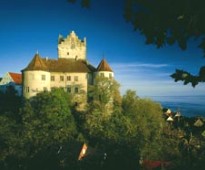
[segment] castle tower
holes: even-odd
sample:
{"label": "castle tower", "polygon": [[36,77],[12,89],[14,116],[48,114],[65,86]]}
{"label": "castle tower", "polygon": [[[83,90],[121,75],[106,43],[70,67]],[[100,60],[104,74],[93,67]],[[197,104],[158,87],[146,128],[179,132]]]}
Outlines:
{"label": "castle tower", "polygon": [[101,60],[101,61],[99,65],[98,64],[96,75],[99,75],[104,77],[113,78],[114,76],[114,74],[111,68],[105,59]]}
{"label": "castle tower", "polygon": [[42,91],[46,91],[46,90],[50,91],[50,73],[46,65],[43,61],[39,54],[37,53],[32,60],[24,70],[22,70],[23,80],[23,95],[25,98],[29,98],[36,95],[38,93]]}
{"label": "castle tower", "polygon": [[85,40],[80,40],[77,35],[76,35],[74,31],[73,31],[65,38],[64,39],[62,35],[59,35],[58,42],[58,58],[72,59],[76,59],[76,60],[80,59],[82,60],[86,60],[86,38],[83,39]]}

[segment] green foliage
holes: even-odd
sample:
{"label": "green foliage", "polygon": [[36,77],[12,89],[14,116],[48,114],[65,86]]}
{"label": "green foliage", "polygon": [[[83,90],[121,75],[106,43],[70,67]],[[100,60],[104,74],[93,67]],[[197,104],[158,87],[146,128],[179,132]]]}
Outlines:
{"label": "green foliage", "polygon": [[[204,130],[201,126],[198,135],[190,133],[190,127],[185,126],[186,122],[178,122],[180,126],[175,127],[170,124],[166,124],[162,117],[162,108],[159,104],[149,99],[143,99],[138,97],[135,91],[129,90],[121,97],[119,93],[119,86],[117,82],[112,79],[101,77],[97,77],[95,84],[89,90],[89,97],[87,110],[81,111],[76,110],[72,103],[71,96],[62,89],[55,89],[50,92],[43,92],[32,98],[24,101],[24,105],[21,107],[20,112],[17,117],[4,113],[0,115],[0,168],[5,170],[22,169],[30,170],[39,169],[45,170],[48,169],[54,170],[59,169],[117,169],[119,170],[139,168],[139,158],[150,160],[165,160],[172,161],[175,169],[179,168],[200,169],[203,165],[205,151]],[[90,151],[82,161],[77,161],[81,145],[85,140]],[[195,161],[187,166],[186,162]]]}
{"label": "green foliage", "polygon": [[159,157],[155,156],[152,157],[153,153],[157,153],[161,146],[158,144],[161,138],[162,131],[163,127],[163,121],[162,116],[161,107],[159,104],[152,101],[148,99],[141,99],[137,97],[135,92],[129,90],[123,97],[122,101],[122,105],[124,117],[124,134],[125,134],[124,138],[126,138],[127,142],[135,148],[139,150],[141,156],[147,156],[148,159],[153,158],[157,159]]}
{"label": "green foliage", "polygon": [[[177,43],[179,47],[183,50],[187,49],[187,44],[190,39],[195,39],[198,46],[201,49],[205,52],[205,37],[204,39],[205,31],[205,25],[204,18],[205,14],[203,6],[205,5],[203,0],[194,1],[196,0],[165,0],[167,1],[161,0],[125,0],[124,10],[124,14],[125,20],[133,25],[134,30],[139,32],[146,37],[146,44],[154,44],[158,49],[167,45],[173,45]],[[205,66],[203,66],[198,70],[200,70],[198,75],[193,75],[187,71],[179,70],[175,70],[177,71],[170,76],[176,81],[180,80],[184,82],[184,85],[191,83],[194,88],[199,82],[205,82],[205,74],[204,70]],[[90,5],[90,0],[81,0],[82,6],[88,8]],[[67,0],[75,4],[76,0]]]}
{"label": "green foliage", "polygon": [[[203,4],[203,0],[196,1],[192,0],[188,1],[184,0],[179,1],[175,0],[169,0],[165,1],[161,0],[155,0],[151,1],[147,0],[126,0],[125,15],[126,19],[132,23],[135,29],[139,30],[142,34],[146,36],[148,44],[156,44],[159,48],[166,44],[173,45],[176,41],[182,49],[186,49],[186,45],[188,40],[192,37],[196,38],[205,34],[205,23],[203,19],[204,13]],[[203,45],[199,46],[204,49]],[[204,42],[203,38],[200,42]]]}
{"label": "green foliage", "polygon": [[[81,0],[81,6],[85,8],[89,8],[90,6],[90,0]],[[74,3],[78,0],[68,0],[69,3]]]}
{"label": "green foliage", "polygon": [[1,123],[0,130],[0,161],[3,160],[5,160],[7,156],[14,155],[17,157],[21,157],[25,155],[25,153],[22,149],[21,151],[22,146],[22,142],[20,138],[21,136],[21,132],[22,128],[18,123],[17,125],[16,121],[4,115],[0,115],[0,125]]}
{"label": "green foliage", "polygon": [[88,133],[88,137],[91,139],[91,143],[99,144],[103,145],[105,141],[113,141],[117,142],[118,139],[119,141],[119,129],[121,121],[121,97],[119,91],[119,85],[115,80],[100,76],[97,76],[94,85],[89,87],[89,98],[88,107],[87,111],[84,116],[84,128],[87,133]]}
{"label": "green foliage", "polygon": [[[163,157],[165,155],[162,155],[163,149],[160,143],[163,126],[163,122],[161,109],[160,105],[150,100],[146,99],[140,99],[134,91],[129,90],[123,97],[120,104],[121,109],[112,110],[109,116],[103,116],[103,111],[95,107],[95,105],[91,105],[92,109],[87,112],[84,119],[84,126],[85,134],[88,140],[90,146],[96,147],[96,152],[103,152],[108,155],[106,160],[102,161],[103,167],[107,167],[104,169],[125,169],[133,167],[138,167],[138,161],[140,156],[144,156],[144,158],[151,159],[158,159]],[[104,90],[100,90],[94,94],[104,94]],[[97,95],[96,98],[100,100]],[[103,81],[102,78],[99,82]]]}
{"label": "green foliage", "polygon": [[[69,95],[61,89],[56,89],[51,92],[43,92],[32,98],[24,101],[24,104],[20,111],[19,115],[21,119],[16,120],[15,117],[12,117],[5,115],[0,116],[0,121],[1,125],[0,132],[0,147],[1,151],[0,156],[0,169],[15,169],[58,169],[67,154],[63,151],[75,141],[76,145],[78,143],[77,139],[76,141],[77,131],[75,123],[73,116],[71,112],[71,104]],[[76,148],[68,148],[70,153],[76,152]],[[73,159],[69,159],[69,164],[72,164]],[[61,165],[64,166],[64,163]]]}
{"label": "green foliage", "polygon": [[175,82],[179,81],[183,81],[185,86],[186,85],[189,83],[191,83],[194,88],[199,82],[205,82],[205,66],[202,67],[201,67],[198,75],[193,75],[187,72],[188,71],[178,70],[177,68],[176,72],[171,75],[172,78],[175,79]]}
{"label": "green foliage", "polygon": [[20,108],[22,103],[22,99],[21,97],[17,95],[17,91],[15,90],[13,86],[8,86],[5,93],[0,92],[0,114],[6,114],[8,116],[12,117],[16,119],[18,119],[18,115],[19,109]]}
{"label": "green foliage", "polygon": [[106,78],[108,77],[97,76],[95,80],[95,81],[94,85],[90,86],[89,89],[88,96],[89,94],[89,104],[88,108],[89,112],[95,112],[95,114],[99,114],[103,117],[109,116],[111,112],[112,112],[115,110],[120,110],[121,102],[121,98],[119,90],[119,85],[114,79]]}
{"label": "green foliage", "polygon": [[[205,23],[203,19],[205,14],[203,6],[205,1],[201,0],[197,1],[193,0],[188,1],[186,0],[165,0],[167,1],[161,0],[126,0],[125,10],[124,15],[127,21],[132,23],[133,27],[146,37],[146,43],[155,45],[159,48],[168,45],[172,45],[177,43],[182,50],[186,50],[188,41],[192,38],[199,39],[197,38],[201,37],[201,39],[195,43],[199,43],[198,46],[200,48],[205,52],[205,41],[204,37],[205,33]],[[204,75],[205,77],[204,66],[200,68],[199,74],[195,76],[187,72],[182,70],[178,70],[170,76],[176,81],[180,80],[184,82],[185,85],[189,83],[194,87],[200,82],[204,82]]]}
{"label": "green foliage", "polygon": [[36,96],[27,101],[22,109],[22,117],[23,123],[25,130],[25,136],[28,140],[30,142],[35,146],[40,149],[40,146],[47,147],[53,144],[61,143],[72,138],[76,133],[75,123],[72,115],[70,110],[69,101],[68,95],[61,89],[57,89],[50,92],[46,92],[40,93]]}

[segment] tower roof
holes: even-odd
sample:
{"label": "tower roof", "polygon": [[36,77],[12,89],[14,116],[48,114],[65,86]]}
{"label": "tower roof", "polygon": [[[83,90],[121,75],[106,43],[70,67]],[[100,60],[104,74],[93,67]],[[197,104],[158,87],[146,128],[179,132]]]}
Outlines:
{"label": "tower roof", "polygon": [[48,69],[46,65],[43,61],[38,53],[36,53],[34,57],[27,67],[24,69],[25,71],[30,70],[40,70],[47,71]]}
{"label": "tower roof", "polygon": [[101,60],[101,61],[97,68],[97,71],[106,71],[113,72],[111,68],[105,59]]}
{"label": "tower roof", "polygon": [[39,54],[35,54],[34,58],[32,60],[24,70],[21,71],[26,71],[39,70],[53,72],[67,72],[69,73],[73,72],[77,72],[84,73],[97,71],[95,70],[97,69],[90,64],[83,60],[67,59],[61,58],[57,60],[53,59],[43,58],[41,58]]}

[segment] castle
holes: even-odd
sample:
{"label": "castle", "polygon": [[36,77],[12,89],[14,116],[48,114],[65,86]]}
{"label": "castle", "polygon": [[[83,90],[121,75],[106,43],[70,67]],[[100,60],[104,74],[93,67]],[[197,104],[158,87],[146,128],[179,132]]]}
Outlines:
{"label": "castle", "polygon": [[44,91],[50,91],[54,88],[63,88],[69,93],[77,94],[83,91],[83,92],[87,93],[88,87],[89,85],[93,85],[95,77],[98,75],[110,78],[114,78],[114,74],[111,68],[108,64],[104,58],[96,68],[90,64],[87,60],[86,55],[86,39],[80,40],[73,30],[65,39],[62,35],[59,35],[58,40],[58,59],[49,59],[48,57],[42,58],[37,52],[26,68],[22,70],[22,75],[23,95],[26,99],[36,95],[38,93]]}

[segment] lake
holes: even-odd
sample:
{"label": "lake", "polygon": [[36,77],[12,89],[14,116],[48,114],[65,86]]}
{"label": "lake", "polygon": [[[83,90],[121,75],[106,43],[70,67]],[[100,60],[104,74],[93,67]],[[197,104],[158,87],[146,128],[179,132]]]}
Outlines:
{"label": "lake", "polygon": [[201,116],[205,117],[205,96],[151,96],[153,97],[148,97],[155,101],[159,102],[165,108],[169,108],[173,111],[180,111],[182,115],[191,117],[194,116]]}

